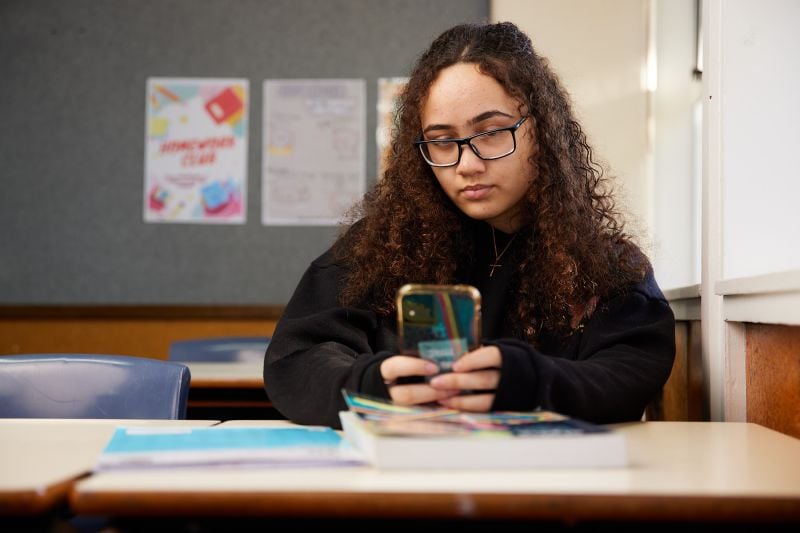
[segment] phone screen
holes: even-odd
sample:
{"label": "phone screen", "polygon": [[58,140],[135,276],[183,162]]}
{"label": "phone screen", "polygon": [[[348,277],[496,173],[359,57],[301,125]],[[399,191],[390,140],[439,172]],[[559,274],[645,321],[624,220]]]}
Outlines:
{"label": "phone screen", "polygon": [[468,286],[406,285],[398,292],[398,324],[401,341],[401,349],[404,354],[416,355],[436,362],[443,372],[450,371],[453,361],[468,351],[478,347],[480,331],[480,294],[474,287]]}

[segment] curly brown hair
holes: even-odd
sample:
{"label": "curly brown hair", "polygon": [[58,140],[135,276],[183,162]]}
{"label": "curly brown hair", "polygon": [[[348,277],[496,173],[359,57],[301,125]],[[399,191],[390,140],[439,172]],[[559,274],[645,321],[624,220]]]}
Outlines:
{"label": "curly brown hair", "polygon": [[581,314],[593,297],[602,297],[641,279],[650,264],[625,232],[603,169],[595,162],[585,134],[573,115],[569,98],[546,59],[536,54],[528,36],[512,23],[463,24],[444,31],[418,59],[399,102],[391,148],[384,175],[351,215],[354,220],[360,218],[359,231],[350,231],[337,248],[338,258],[350,264],[341,298],[344,305],[368,305],[380,314],[393,313],[395,292],[403,283],[454,283],[459,265],[470,264],[474,255],[470,232],[475,224],[446,197],[432,171],[413,144],[421,132],[421,110],[430,87],[442,69],[457,63],[475,63],[482,73],[492,76],[526,109],[536,130],[530,141],[538,143],[538,150],[532,150],[531,167],[538,170],[532,178],[521,215],[523,224],[516,241],[522,245],[516,274],[517,308],[510,318],[520,336],[534,343],[542,328],[565,336],[575,327],[574,315]]}

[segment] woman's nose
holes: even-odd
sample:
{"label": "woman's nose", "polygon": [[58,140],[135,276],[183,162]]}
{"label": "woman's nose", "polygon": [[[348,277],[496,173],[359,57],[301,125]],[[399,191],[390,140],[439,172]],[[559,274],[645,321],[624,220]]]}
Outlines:
{"label": "woman's nose", "polygon": [[478,157],[471,145],[465,144],[461,146],[461,151],[460,160],[457,166],[457,172],[461,174],[473,174],[478,172],[482,172],[485,168],[485,161]]}

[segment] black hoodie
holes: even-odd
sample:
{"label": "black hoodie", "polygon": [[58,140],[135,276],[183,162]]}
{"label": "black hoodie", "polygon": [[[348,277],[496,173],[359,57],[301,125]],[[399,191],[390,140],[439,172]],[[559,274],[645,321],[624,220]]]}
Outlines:
{"label": "black hoodie", "polygon": [[[650,270],[642,281],[598,302],[594,313],[566,339],[542,331],[537,348],[511,335],[508,316],[513,309],[513,253],[503,257],[504,264],[489,278],[489,268],[493,255],[479,253],[473,268],[457,281],[476,285],[482,294],[484,344],[498,345],[502,355],[501,377],[492,410],[531,410],[539,407],[597,423],[607,423],[637,420],[662,387],[670,374],[675,352],[674,317]],[[342,388],[369,395],[390,398],[379,369],[382,360],[398,353],[395,316],[381,316],[366,308],[341,306],[339,296],[347,266],[337,261],[331,249],[309,265],[276,328],[265,357],[264,376],[268,396],[279,411],[295,423],[340,426],[338,412],[346,409],[341,393]],[[492,241],[486,224],[477,234],[476,250],[492,250]],[[510,236],[498,234],[498,247],[504,246]]]}

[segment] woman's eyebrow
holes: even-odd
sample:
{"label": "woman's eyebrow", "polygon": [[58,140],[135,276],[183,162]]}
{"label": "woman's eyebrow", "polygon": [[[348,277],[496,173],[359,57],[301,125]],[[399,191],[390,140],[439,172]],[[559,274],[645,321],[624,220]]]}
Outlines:
{"label": "woman's eyebrow", "polygon": [[423,130],[423,134],[431,131],[440,130],[449,130],[453,129],[453,127],[445,124],[433,124],[428,126]]}
{"label": "woman's eyebrow", "polygon": [[[486,120],[499,116],[510,118],[513,118],[513,116],[498,110],[488,110],[468,120],[467,125],[472,126],[476,125]],[[423,129],[423,134],[431,131],[442,130],[450,130],[454,128],[453,126],[445,124],[432,124]]]}
{"label": "woman's eyebrow", "polygon": [[469,125],[473,126],[479,123],[494,117],[499,116],[510,118],[514,118],[512,116],[504,112],[497,110],[491,110],[482,113],[471,119],[468,122]]}

